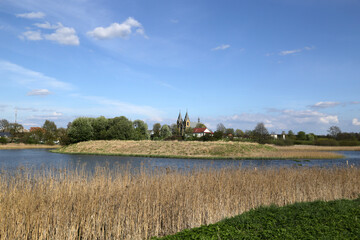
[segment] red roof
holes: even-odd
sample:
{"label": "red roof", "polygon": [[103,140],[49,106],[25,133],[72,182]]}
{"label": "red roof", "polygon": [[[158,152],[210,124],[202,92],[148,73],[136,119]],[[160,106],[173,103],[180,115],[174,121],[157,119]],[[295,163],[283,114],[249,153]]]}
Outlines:
{"label": "red roof", "polygon": [[[194,128],[193,131],[193,133],[204,133],[206,129],[207,131],[207,128]],[[212,133],[210,130],[209,131]]]}

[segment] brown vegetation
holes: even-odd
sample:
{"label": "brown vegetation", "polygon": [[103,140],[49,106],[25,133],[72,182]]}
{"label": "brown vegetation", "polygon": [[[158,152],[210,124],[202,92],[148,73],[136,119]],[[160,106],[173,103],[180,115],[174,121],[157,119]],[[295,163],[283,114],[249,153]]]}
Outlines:
{"label": "brown vegetation", "polygon": [[20,170],[14,175],[4,172],[0,176],[0,239],[147,239],[153,236],[160,236],[174,233],[183,229],[216,222],[226,217],[230,217],[261,205],[275,204],[281,206],[297,202],[320,200],[349,199],[357,198],[360,193],[360,169],[352,167],[327,169],[317,168],[261,169],[239,169],[207,170],[195,170],[187,173],[165,169],[152,172],[143,170],[135,176],[126,170],[112,170],[100,169],[91,177],[83,171],[38,172],[34,174],[26,170]]}
{"label": "brown vegetation", "polygon": [[0,150],[3,149],[49,149],[58,148],[61,146],[57,145],[50,145],[38,144],[34,144],[12,143],[8,143],[10,144],[0,145]]}
{"label": "brown vegetation", "polygon": [[[222,141],[210,142],[188,141],[122,141],[118,140],[106,141],[101,140],[95,141],[82,142],[68,146],[58,150],[58,152],[65,153],[76,153],[91,154],[143,156],[160,157],[198,158],[227,158],[242,159],[246,158],[253,159],[282,159],[297,158],[320,159],[339,158],[343,156],[336,153],[324,151],[334,150],[334,148],[328,147],[311,147],[307,148],[287,147],[277,147],[269,145],[263,145],[255,143],[237,142],[226,142]],[[355,149],[353,148],[345,147],[342,149]],[[359,146],[357,149],[360,150]]]}

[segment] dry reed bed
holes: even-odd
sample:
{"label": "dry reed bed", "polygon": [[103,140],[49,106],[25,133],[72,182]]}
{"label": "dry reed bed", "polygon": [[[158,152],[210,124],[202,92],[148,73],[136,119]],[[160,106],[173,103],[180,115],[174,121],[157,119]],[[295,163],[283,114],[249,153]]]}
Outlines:
{"label": "dry reed bed", "polygon": [[35,144],[27,144],[19,143],[21,144],[12,143],[8,143],[10,144],[0,145],[0,150],[5,149],[51,149],[58,148],[61,146],[57,145],[53,145]]}
{"label": "dry reed bed", "polygon": [[167,157],[194,158],[279,158],[283,159],[290,158],[310,158],[314,159],[323,158],[339,158],[343,156],[336,153],[330,152],[320,151],[317,148],[301,149],[285,147],[276,147],[268,145],[262,145],[255,143],[233,142],[225,142],[221,141],[211,142],[187,141],[118,141],[120,140],[102,141],[94,141],[82,142],[65,147],[58,150],[59,152],[64,153],[102,154],[150,156]]}
{"label": "dry reed bed", "polygon": [[360,193],[360,169],[352,167],[327,169],[315,168],[260,169],[238,169],[205,170],[196,170],[186,173],[167,169],[150,172],[144,170],[135,176],[128,171],[121,171],[100,169],[91,177],[83,171],[72,171],[36,173],[32,176],[30,171],[19,170],[15,176],[5,172],[0,175],[0,239],[147,239],[153,236],[161,236],[174,233],[184,229],[216,222],[226,217],[230,217],[261,205],[275,204],[281,206],[297,202],[320,200],[349,199],[357,198]]}

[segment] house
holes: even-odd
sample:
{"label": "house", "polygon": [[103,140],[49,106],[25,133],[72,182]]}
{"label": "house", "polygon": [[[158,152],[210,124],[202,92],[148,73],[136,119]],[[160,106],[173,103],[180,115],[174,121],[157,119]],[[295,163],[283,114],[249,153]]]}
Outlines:
{"label": "house", "polygon": [[286,139],[286,135],[284,134],[271,134],[271,137],[276,140],[278,139],[282,139],[285,140]]}
{"label": "house", "polygon": [[193,131],[193,136],[196,137],[201,137],[207,135],[208,135],[212,136],[213,134],[213,132],[207,128],[194,128]]}

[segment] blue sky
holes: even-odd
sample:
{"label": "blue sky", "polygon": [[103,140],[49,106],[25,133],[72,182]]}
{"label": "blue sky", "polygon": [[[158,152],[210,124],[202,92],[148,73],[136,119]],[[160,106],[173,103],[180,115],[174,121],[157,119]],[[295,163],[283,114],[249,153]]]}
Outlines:
{"label": "blue sky", "polygon": [[97,117],[102,115],[109,118],[123,115],[132,120],[141,119],[147,122],[151,128],[153,123],[171,124],[175,122],[180,109],[184,115],[187,108],[192,121],[197,121],[198,117],[214,131],[219,122],[226,126],[244,130],[253,129],[258,122],[264,122],[269,131],[278,132],[292,130],[324,134],[333,124],[345,131],[360,132],[360,13],[360,1],[352,0],[295,0],[201,1],[177,1],[167,0],[147,1],[127,0],[123,1],[77,0],[52,1],[36,0],[0,0],[0,117],[13,122],[16,108],[18,113],[18,122],[26,127],[41,126],[46,119],[53,120],[59,126],[65,126],[76,117],[82,116]]}

